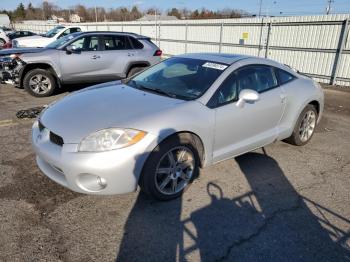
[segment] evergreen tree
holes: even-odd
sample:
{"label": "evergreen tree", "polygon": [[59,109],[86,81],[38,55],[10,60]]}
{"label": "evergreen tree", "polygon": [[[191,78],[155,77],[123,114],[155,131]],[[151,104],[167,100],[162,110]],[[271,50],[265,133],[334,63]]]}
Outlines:
{"label": "evergreen tree", "polygon": [[26,14],[25,8],[23,4],[24,3],[20,3],[16,9],[15,8],[14,15],[14,19],[19,20],[24,19]]}

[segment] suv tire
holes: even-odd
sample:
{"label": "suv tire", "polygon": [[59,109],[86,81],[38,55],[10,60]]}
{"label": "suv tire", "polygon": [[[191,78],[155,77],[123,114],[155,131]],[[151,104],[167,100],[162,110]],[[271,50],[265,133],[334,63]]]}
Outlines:
{"label": "suv tire", "polygon": [[55,90],[57,85],[54,77],[52,73],[47,70],[43,69],[33,69],[26,73],[23,80],[23,84],[24,88],[28,91],[28,93],[36,97],[45,97],[49,96],[53,94]]}
{"label": "suv tire", "polygon": [[127,75],[127,78],[129,78],[139,72],[143,70],[144,69],[146,68],[144,67],[134,67],[130,69]]}

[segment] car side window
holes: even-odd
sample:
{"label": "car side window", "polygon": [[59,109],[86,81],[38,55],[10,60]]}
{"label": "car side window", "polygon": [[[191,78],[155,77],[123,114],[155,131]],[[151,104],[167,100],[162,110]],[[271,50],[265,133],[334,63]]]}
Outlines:
{"label": "car side window", "polygon": [[208,104],[209,107],[212,108],[220,106],[231,103],[237,101],[238,97],[238,85],[237,76],[235,72],[234,72],[226,78],[214,94],[212,98],[210,100]]}
{"label": "car side window", "polygon": [[124,50],[131,49],[131,46],[129,41],[127,37],[125,36],[104,36],[102,40],[102,46],[103,50]]}
{"label": "car side window", "polygon": [[89,36],[87,37],[83,37],[77,40],[70,44],[70,45],[74,46],[82,51],[97,51],[98,49],[98,37],[94,36]]}
{"label": "car side window", "polygon": [[279,81],[281,85],[291,81],[296,78],[291,74],[281,69],[277,68],[276,70]]}
{"label": "car side window", "polygon": [[245,89],[251,89],[256,91],[260,93],[268,90],[278,86],[278,83],[273,71],[273,68],[269,66],[254,65],[252,66],[248,66],[238,70],[237,73],[237,81],[238,91]]}
{"label": "car side window", "polygon": [[64,36],[77,32],[81,32],[81,29],[79,28],[69,28],[65,30],[58,38],[64,37]]}

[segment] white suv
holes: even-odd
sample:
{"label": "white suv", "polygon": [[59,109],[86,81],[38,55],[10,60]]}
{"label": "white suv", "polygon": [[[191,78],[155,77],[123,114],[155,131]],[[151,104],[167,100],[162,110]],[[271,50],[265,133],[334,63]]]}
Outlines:
{"label": "white suv", "polygon": [[75,32],[80,32],[83,30],[79,27],[75,26],[56,26],[56,27],[52,29],[46,33],[42,35],[38,35],[25,37],[18,38],[12,41],[12,45],[14,48],[19,47],[44,47],[55,41],[60,38]]}

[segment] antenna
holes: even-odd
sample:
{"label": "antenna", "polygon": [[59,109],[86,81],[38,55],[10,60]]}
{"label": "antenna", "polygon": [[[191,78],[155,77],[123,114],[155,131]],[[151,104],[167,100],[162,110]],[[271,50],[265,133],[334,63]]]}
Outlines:
{"label": "antenna", "polygon": [[331,7],[334,2],[334,0],[327,0],[326,14],[329,15],[332,9],[332,7]]}

